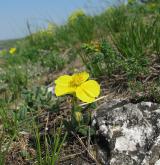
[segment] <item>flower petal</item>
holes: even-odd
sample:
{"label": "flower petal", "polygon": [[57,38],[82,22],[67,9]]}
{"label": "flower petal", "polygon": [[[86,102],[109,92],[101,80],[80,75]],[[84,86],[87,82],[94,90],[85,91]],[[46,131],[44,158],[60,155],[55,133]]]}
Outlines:
{"label": "flower petal", "polygon": [[91,97],[98,97],[100,93],[100,86],[97,81],[93,80],[88,80],[90,81],[87,81],[81,85],[81,89],[82,87],[84,91]]}
{"label": "flower petal", "polygon": [[66,86],[64,86],[60,84],[61,85],[56,85],[55,88],[55,92],[56,96],[61,96],[66,94],[70,94],[76,91],[74,90],[77,88]]}
{"label": "flower petal", "polygon": [[96,98],[100,93],[100,86],[97,82],[93,80],[90,80],[85,82],[76,89],[76,96],[81,100],[84,102],[90,103],[94,101],[95,100],[95,96]]}
{"label": "flower petal", "polygon": [[57,80],[56,78],[55,83],[57,85],[65,86],[69,86],[70,83],[72,79],[72,76],[66,75],[62,75],[64,76],[60,76]]}
{"label": "flower petal", "polygon": [[55,92],[56,96],[61,96],[67,94],[69,94],[75,92],[75,88],[70,85],[70,83],[72,80],[72,76],[66,75],[62,75],[64,76],[61,76],[57,79],[55,81],[56,86],[55,87]]}

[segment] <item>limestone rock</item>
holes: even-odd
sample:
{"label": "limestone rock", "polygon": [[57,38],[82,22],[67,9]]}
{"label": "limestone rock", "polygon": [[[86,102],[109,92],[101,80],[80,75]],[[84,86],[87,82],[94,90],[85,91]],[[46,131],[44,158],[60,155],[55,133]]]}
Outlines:
{"label": "limestone rock", "polygon": [[102,164],[111,165],[160,165],[160,105],[155,103],[149,102],[143,102],[135,104],[131,103],[127,100],[120,99],[118,100],[107,101],[101,105],[95,113],[93,122],[97,129],[97,142],[99,146],[98,152],[100,160]]}

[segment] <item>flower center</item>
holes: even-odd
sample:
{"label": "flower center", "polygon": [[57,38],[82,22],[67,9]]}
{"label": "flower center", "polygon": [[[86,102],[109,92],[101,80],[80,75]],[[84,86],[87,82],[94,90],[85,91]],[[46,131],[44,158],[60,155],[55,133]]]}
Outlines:
{"label": "flower center", "polygon": [[71,82],[70,83],[71,86],[73,87],[77,87],[83,83],[84,81],[83,75],[82,77],[80,74],[76,74],[78,75],[74,75]]}

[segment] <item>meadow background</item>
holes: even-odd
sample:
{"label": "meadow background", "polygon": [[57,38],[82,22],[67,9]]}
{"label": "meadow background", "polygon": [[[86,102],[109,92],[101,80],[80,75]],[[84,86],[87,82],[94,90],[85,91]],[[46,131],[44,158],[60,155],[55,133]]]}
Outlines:
{"label": "meadow background", "polygon": [[[130,0],[126,3],[120,3],[115,6],[109,7],[99,14],[93,15],[86,14],[84,10],[78,9],[72,13],[64,24],[58,25],[51,21],[48,23],[47,28],[42,28],[35,32],[32,32],[30,22],[27,23],[28,35],[23,38],[12,40],[0,41],[0,165],[7,164],[29,164],[52,165],[60,163],[63,164],[68,161],[67,156],[70,157],[77,149],[81,150],[77,142],[77,135],[82,140],[85,145],[88,138],[88,130],[91,129],[91,118],[88,114],[84,113],[84,118],[87,118],[80,128],[75,129],[75,125],[67,125],[65,120],[70,120],[70,110],[71,103],[67,100],[71,96],[56,97],[54,91],[54,81],[59,75],[70,74],[86,70],[93,79],[97,80],[101,85],[101,98],[107,94],[128,97],[135,101],[140,100],[149,100],[155,102],[160,103],[160,10],[160,4],[159,0],[138,1],[134,0]],[[89,110],[95,109],[98,103],[89,104]],[[95,137],[94,128],[90,136],[94,139]]]}

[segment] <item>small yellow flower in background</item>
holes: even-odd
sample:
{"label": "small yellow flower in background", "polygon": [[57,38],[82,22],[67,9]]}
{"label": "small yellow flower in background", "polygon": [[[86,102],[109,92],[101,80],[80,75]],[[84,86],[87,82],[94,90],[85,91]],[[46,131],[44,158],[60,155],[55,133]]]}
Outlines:
{"label": "small yellow flower in background", "polygon": [[16,50],[16,48],[10,48],[9,52],[11,55],[15,54]]}
{"label": "small yellow flower in background", "polygon": [[86,80],[89,78],[89,74],[86,72],[80,72],[82,73],[78,73],[71,75],[73,76],[67,75],[60,76],[57,80],[55,80],[56,87],[55,85],[55,92],[56,96],[61,96],[67,94],[76,94],[76,97],[82,101],[87,103],[91,103],[95,101],[96,97],[98,97],[100,93],[100,85],[94,80]]}
{"label": "small yellow flower in background", "polygon": [[95,48],[93,49],[98,52],[99,50],[100,52],[100,43],[97,41],[91,41],[91,45]]}
{"label": "small yellow flower in background", "polygon": [[155,10],[157,7],[156,3],[149,3],[148,5],[147,3],[147,8],[151,10]]}
{"label": "small yellow flower in background", "polygon": [[74,24],[78,18],[79,18],[86,15],[84,11],[81,9],[79,9],[75,11],[69,16],[68,20],[69,24]]}

